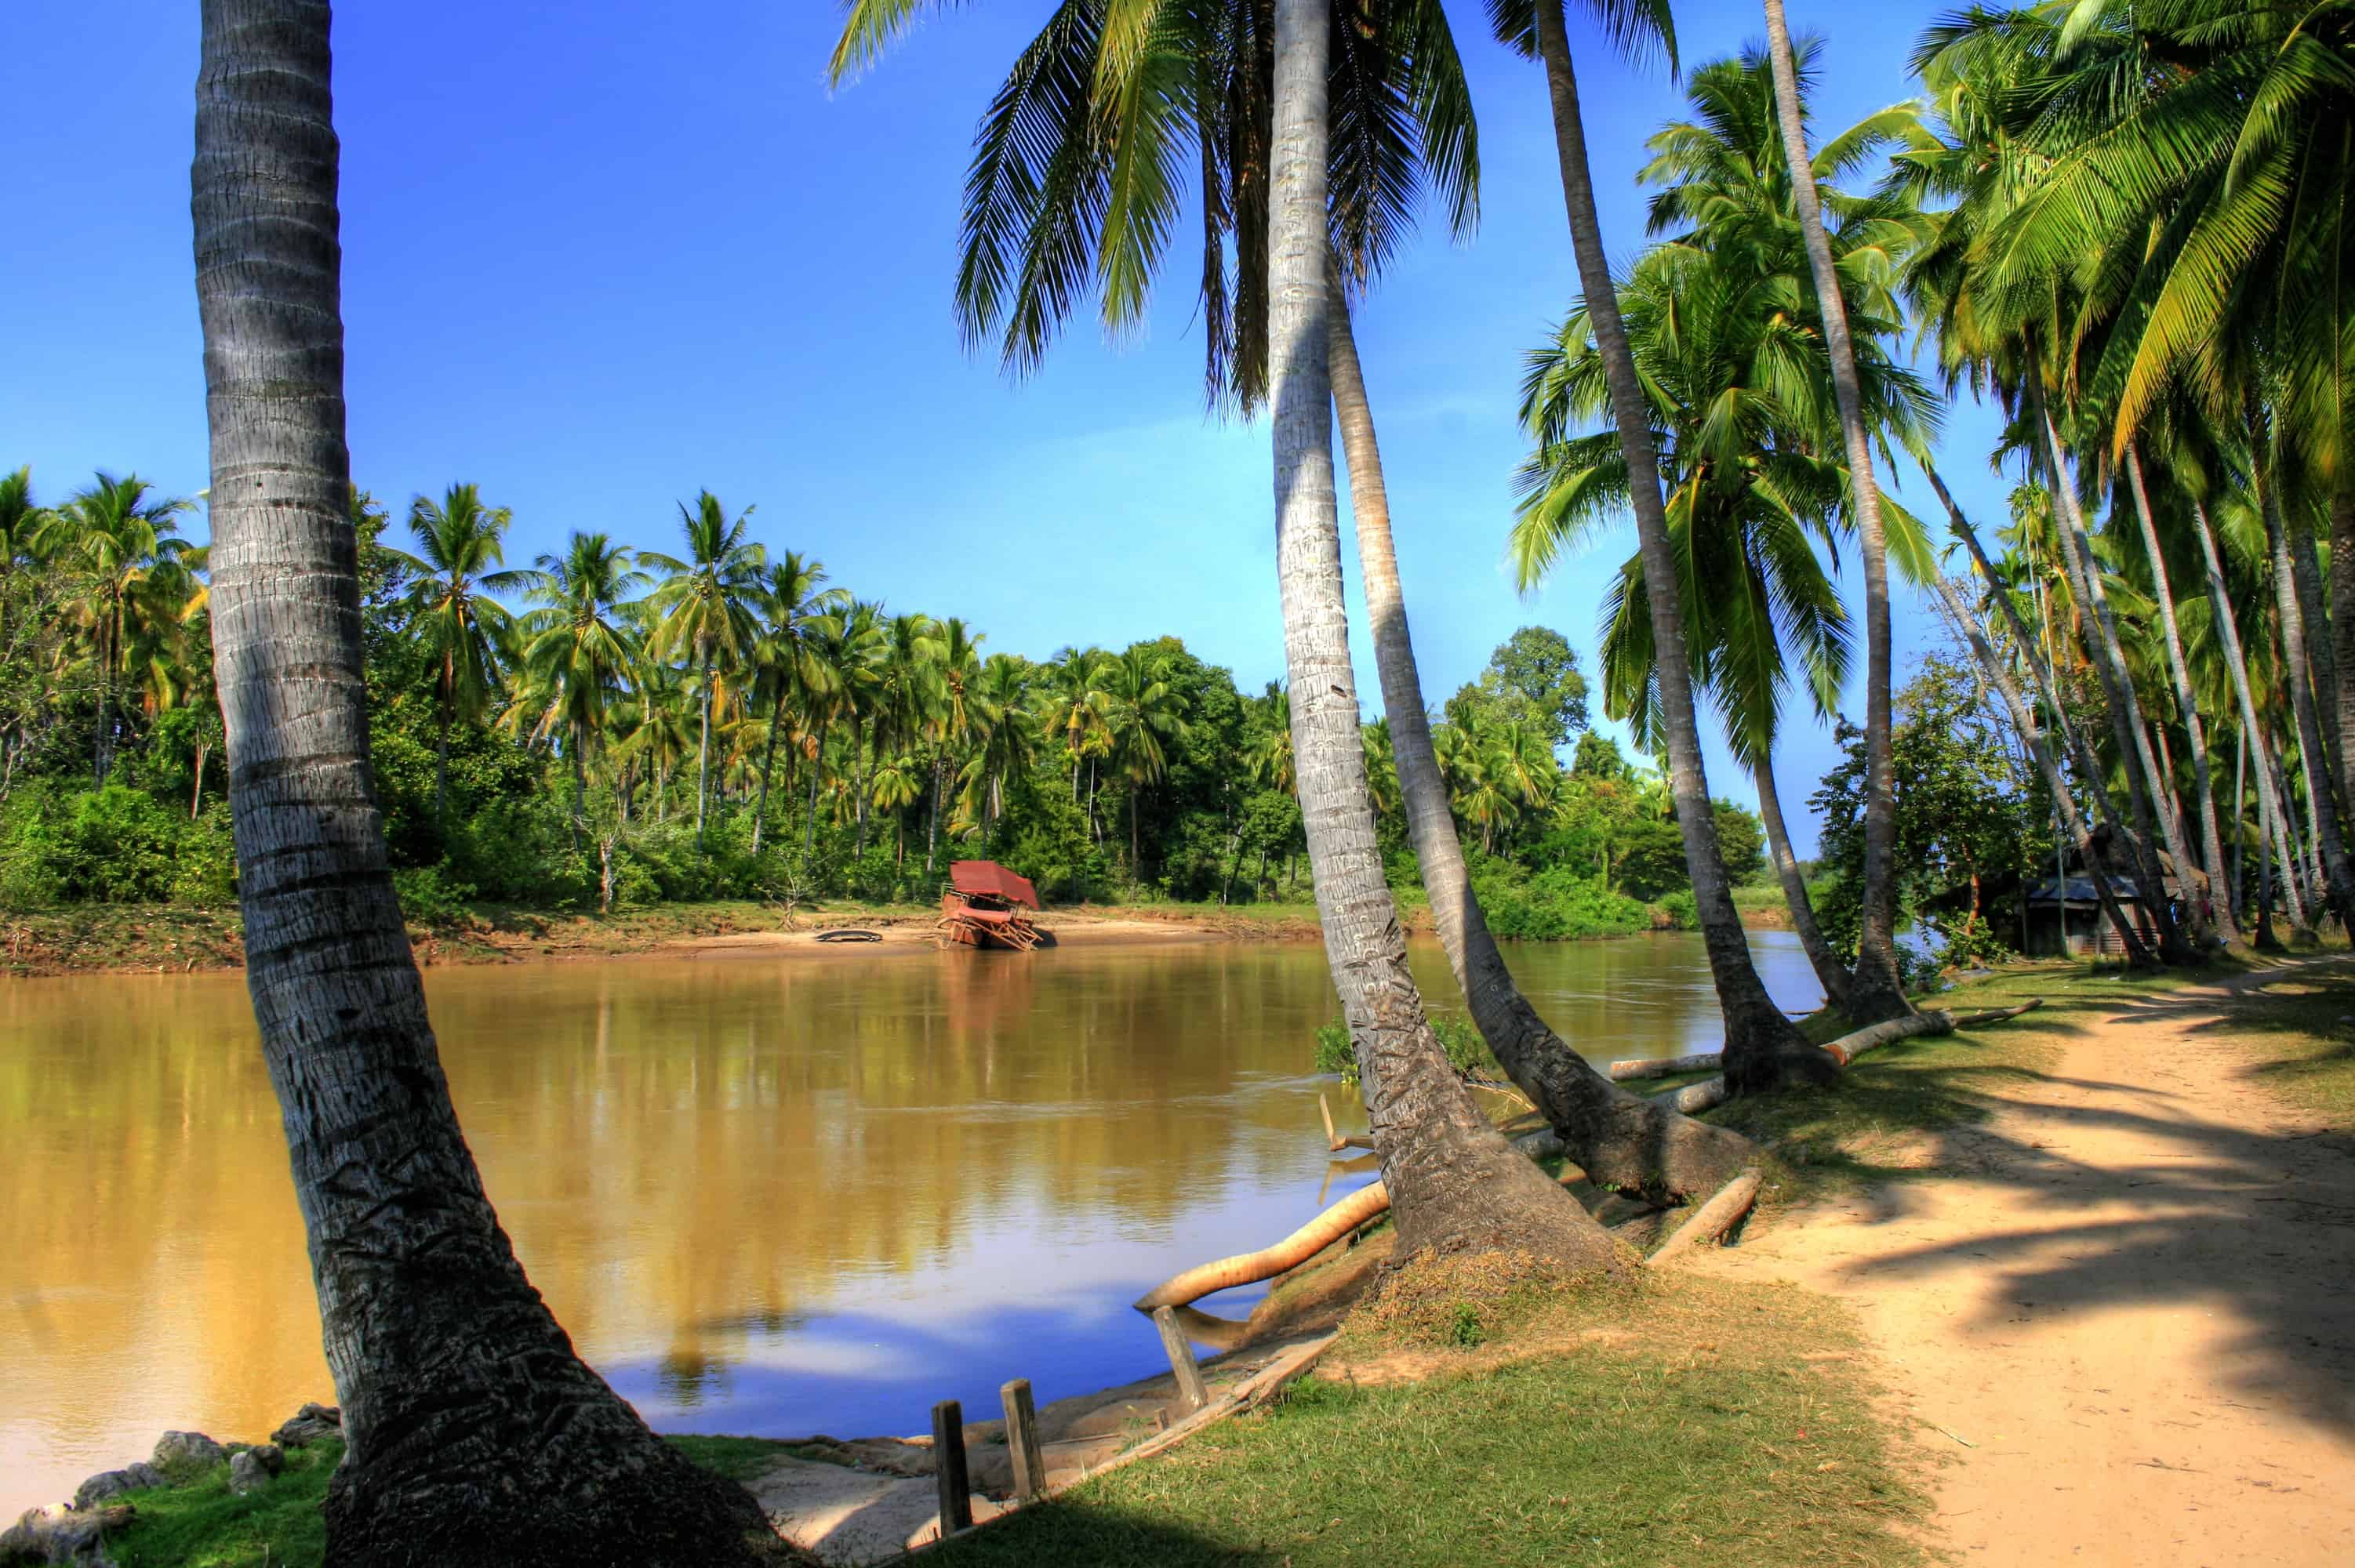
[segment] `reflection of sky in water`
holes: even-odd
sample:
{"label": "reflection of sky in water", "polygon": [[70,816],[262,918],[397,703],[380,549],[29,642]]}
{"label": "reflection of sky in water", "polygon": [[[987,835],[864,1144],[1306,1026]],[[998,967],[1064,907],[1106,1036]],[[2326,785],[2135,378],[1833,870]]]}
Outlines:
{"label": "reflection of sky in water", "polygon": [[[942,1397],[987,1419],[1004,1380],[1028,1376],[1043,1402],[1148,1375],[1163,1367],[1154,1330],[1128,1303],[1177,1269],[1269,1244],[1373,1174],[1334,1170],[1320,1138],[1318,1091],[1348,1127],[1364,1122],[1348,1091],[1305,1073],[1315,1026],[1337,1012],[1318,946],[1199,945],[1010,957],[958,953],[779,962],[569,964],[429,972],[429,992],[462,1119],[518,1255],[583,1353],[660,1428],[775,1436],[916,1434]],[[304,1401],[329,1395],[277,1111],[259,1059],[240,976],[18,982],[0,993],[0,1518],[67,1491],[84,1475],[142,1457],[166,1426],[257,1439]],[[1507,958],[1543,1014],[1590,1059],[1678,1054],[1715,1043],[1717,1011],[1697,938],[1508,947]],[[1805,956],[1788,934],[1762,933],[1752,943],[1769,991],[1794,1011],[1819,999]],[[1413,965],[1436,1006],[1458,1006],[1437,947],[1418,942]],[[1266,1292],[1262,1284],[1206,1299],[1206,1311],[1241,1319]]]}

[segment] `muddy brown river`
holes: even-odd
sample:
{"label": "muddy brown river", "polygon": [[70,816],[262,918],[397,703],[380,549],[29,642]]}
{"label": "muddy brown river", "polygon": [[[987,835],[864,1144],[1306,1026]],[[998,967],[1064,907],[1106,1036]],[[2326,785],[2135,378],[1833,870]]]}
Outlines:
{"label": "muddy brown river", "polygon": [[[1324,1087],[1339,1113],[1348,1095],[1310,1071],[1314,1028],[1337,1012],[1317,945],[1194,942],[1009,955],[957,950],[525,965],[430,970],[432,1011],[463,1123],[520,1257],[583,1353],[660,1429],[766,1435],[918,1433],[939,1398],[992,1412],[1001,1381],[1028,1375],[1042,1402],[1146,1374],[1160,1363],[1153,1328],[1126,1303],[1177,1268],[1269,1243],[1367,1175],[1330,1177],[1315,1102]],[[257,1440],[306,1399],[331,1399],[285,1153],[240,975],[0,981],[0,1518],[69,1493],[82,1476],[143,1457],[167,1427]],[[1717,1018],[1697,937],[1512,947],[1508,959],[1543,1013],[1592,1059],[1677,1054],[1714,1044]],[[1752,943],[1770,991],[1789,1010],[1812,1009],[1820,994],[1793,937],[1760,932]],[[1415,956],[1435,1006],[1457,1005],[1435,947]],[[1240,1318],[1263,1287],[1201,1304]]]}

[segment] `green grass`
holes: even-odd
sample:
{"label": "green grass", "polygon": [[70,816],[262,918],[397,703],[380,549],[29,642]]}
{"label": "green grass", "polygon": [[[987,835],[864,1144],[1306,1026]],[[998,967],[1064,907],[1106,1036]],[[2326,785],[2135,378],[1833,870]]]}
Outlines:
{"label": "green grass", "polygon": [[1902,1528],[1921,1508],[1893,1464],[1837,1308],[1793,1290],[1682,1278],[1670,1289],[1638,1285],[1571,1293],[1559,1312],[1517,1329],[1509,1341],[1460,1349],[1462,1313],[1441,1314],[1438,1341],[1422,1353],[1423,1380],[1376,1386],[1347,1378],[1302,1383],[1271,1411],[1216,1426],[1161,1457],[1119,1470],[943,1549],[943,1568],[1050,1563],[1104,1568],[1252,1565],[1611,1565],[1760,1563],[1788,1566],[1919,1563]]}
{"label": "green grass", "polygon": [[2201,1028],[2199,1034],[2232,1049],[2245,1060],[2248,1079],[2341,1131],[2355,1131],[2355,987],[2343,970],[2328,979],[2290,976],[2239,1001],[2221,1022]]}
{"label": "green grass", "polygon": [[[168,1487],[133,1492],[123,1497],[137,1510],[133,1524],[109,1539],[109,1550],[122,1568],[321,1568],[325,1536],[320,1511],[330,1478],[344,1452],[340,1440],[329,1439],[287,1451],[285,1470],[268,1486],[243,1499],[229,1492],[228,1466],[217,1465]],[[759,1437],[677,1436],[666,1439],[698,1466],[741,1483],[758,1474],[782,1455],[800,1452],[794,1446]]]}

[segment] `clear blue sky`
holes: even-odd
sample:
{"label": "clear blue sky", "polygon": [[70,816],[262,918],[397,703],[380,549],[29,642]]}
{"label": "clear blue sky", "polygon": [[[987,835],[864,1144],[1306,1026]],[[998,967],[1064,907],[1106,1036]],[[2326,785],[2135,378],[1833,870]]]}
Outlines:
{"label": "clear blue sky", "polygon": [[[517,514],[509,560],[520,563],[581,527],[669,548],[679,500],[708,485],[733,507],[753,503],[761,537],[823,558],[839,582],[900,608],[966,616],[996,649],[1043,657],[1059,646],[1175,633],[1252,689],[1282,673],[1265,430],[1210,422],[1200,406],[1200,336],[1182,247],[1140,339],[1114,345],[1083,316],[1039,376],[1018,387],[960,347],[949,308],[954,223],[973,122],[1049,0],[951,7],[862,80],[830,96],[821,77],[840,12],[826,0],[538,5],[413,1],[341,8],[336,31],[351,440],[357,481],[390,503],[466,478]],[[0,57],[9,60],[10,242],[0,248],[0,467],[27,462],[51,499],[105,466],[190,495],[207,483],[203,393],[187,215],[197,16],[196,0],[12,0],[0,9]],[[1428,694],[1443,699],[1518,624],[1551,624],[1591,658],[1600,587],[1633,546],[1632,528],[1524,600],[1503,568],[1520,361],[1575,292],[1540,73],[1487,37],[1482,7],[1463,5],[1456,23],[1483,125],[1484,219],[1468,248],[1431,224],[1362,313],[1359,334],[1383,437],[1401,564]],[[1641,244],[1640,143],[1682,101],[1665,70],[1621,64],[1572,11],[1606,238],[1621,260]],[[1829,39],[1817,123],[1841,124],[1910,93],[1903,57],[1925,14],[1910,5],[1795,0],[1793,25]],[[1683,0],[1677,11],[1688,65],[1732,52],[1764,29],[1754,3]],[[1953,417],[1945,462],[1965,504],[1992,519],[2003,490],[1986,471],[1993,419],[1966,408]],[[1832,757],[1828,734],[1795,722],[1779,762],[1794,813]],[[1901,676],[1935,617],[1906,602],[1898,616]],[[1711,740],[1711,785],[1723,796],[1753,793]]]}

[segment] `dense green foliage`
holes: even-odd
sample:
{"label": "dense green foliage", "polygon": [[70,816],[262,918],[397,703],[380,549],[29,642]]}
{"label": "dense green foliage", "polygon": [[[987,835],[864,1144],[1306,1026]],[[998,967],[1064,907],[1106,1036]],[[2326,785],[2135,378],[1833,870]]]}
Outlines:
{"label": "dense green foliage", "polygon": [[[680,551],[667,556],[581,534],[527,570],[505,566],[509,514],[462,483],[409,508],[414,555],[389,546],[386,512],[356,495],[373,758],[397,885],[414,923],[458,924],[473,901],[587,911],[683,900],[931,897],[953,857],[996,858],[1031,877],[1050,900],[1148,897],[1241,903],[1299,895],[1305,874],[1284,692],[1248,694],[1172,637],[1060,652],[1045,662],[996,652],[963,620],[893,612],[828,584],[823,564],[760,541],[750,519],[707,493],[680,508]],[[105,481],[26,528],[0,586],[1,899],[12,905],[231,901],[234,874],[199,551],[176,538],[177,503],[151,501],[135,481]],[[1525,627],[1449,703],[1438,729],[1450,788],[1508,936],[1553,938],[1640,931],[1682,879],[1662,793],[1584,728],[1585,689],[1575,652],[1557,632]],[[1401,884],[1413,883],[1385,725],[1365,736],[1391,856]],[[149,518],[101,575],[83,537],[101,503],[116,534],[126,513]],[[1755,847],[1756,823],[1727,806],[1728,833]],[[1575,736],[1582,765],[1565,772],[1555,747]]]}

